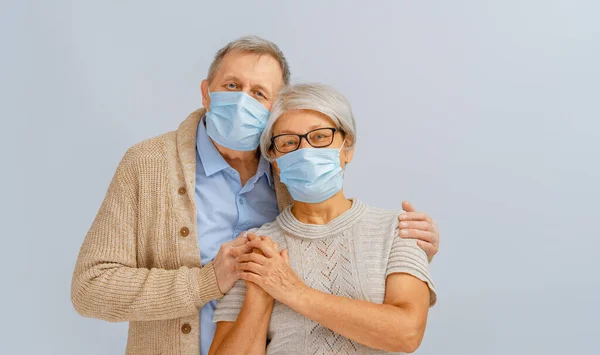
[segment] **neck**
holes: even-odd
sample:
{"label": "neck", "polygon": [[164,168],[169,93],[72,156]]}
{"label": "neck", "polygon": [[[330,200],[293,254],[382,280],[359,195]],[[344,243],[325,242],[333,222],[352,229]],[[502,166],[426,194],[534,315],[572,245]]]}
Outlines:
{"label": "neck", "polygon": [[342,190],[332,197],[320,203],[308,203],[297,201],[295,201],[291,211],[298,221],[308,224],[322,225],[327,224],[334,219],[350,209],[353,203],[345,197]]}
{"label": "neck", "polygon": [[213,140],[213,143],[226,162],[234,169],[238,172],[240,179],[241,186],[244,186],[249,179],[257,173],[260,158],[260,154],[258,150],[250,151],[238,151],[230,149],[220,145]]}
{"label": "neck", "polygon": [[224,147],[213,141],[215,146],[219,152],[229,165],[233,167],[238,166],[254,166],[255,169],[259,160],[259,153],[257,150],[251,151],[238,151],[234,150]]}

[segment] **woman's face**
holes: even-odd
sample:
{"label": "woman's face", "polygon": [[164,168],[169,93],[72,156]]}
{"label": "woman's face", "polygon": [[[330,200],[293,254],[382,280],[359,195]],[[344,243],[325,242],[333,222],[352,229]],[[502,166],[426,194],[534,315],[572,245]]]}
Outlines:
{"label": "woman's face", "polygon": [[[329,117],[319,112],[310,110],[296,110],[289,111],[277,119],[273,127],[273,137],[283,134],[298,134],[303,135],[311,131],[323,128],[338,128]],[[352,146],[352,142],[339,131],[335,131],[332,143],[324,148],[335,148],[340,149],[346,137],[344,147]],[[354,149],[342,149],[340,152],[340,165],[343,169],[346,164],[350,162],[352,158]],[[271,155],[275,159],[289,153],[282,153],[272,146]],[[298,149],[313,148],[306,139],[302,139]],[[315,141],[322,138],[325,135],[314,137]],[[279,171],[275,161],[274,163],[275,168]],[[328,131],[322,131],[327,133]]]}

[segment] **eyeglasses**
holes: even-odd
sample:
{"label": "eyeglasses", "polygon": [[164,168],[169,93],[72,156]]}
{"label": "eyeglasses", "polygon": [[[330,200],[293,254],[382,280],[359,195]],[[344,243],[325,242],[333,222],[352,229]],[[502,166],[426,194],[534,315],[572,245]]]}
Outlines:
{"label": "eyeglasses", "polygon": [[332,144],[334,139],[335,132],[344,132],[340,129],[331,127],[326,128],[321,128],[310,131],[303,135],[295,134],[283,134],[272,137],[271,142],[276,149],[278,151],[282,153],[288,153],[299,149],[303,137],[313,148],[323,148]]}

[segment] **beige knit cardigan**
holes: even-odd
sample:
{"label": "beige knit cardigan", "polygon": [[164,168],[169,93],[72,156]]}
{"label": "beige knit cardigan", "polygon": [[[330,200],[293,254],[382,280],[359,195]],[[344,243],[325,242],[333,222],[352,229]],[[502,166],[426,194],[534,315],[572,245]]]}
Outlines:
{"label": "beige knit cardigan", "polygon": [[[218,288],[212,263],[201,265],[197,236],[195,194],[196,148],[197,125],[206,110],[200,109],[191,114],[176,130],[138,144],[128,150],[118,167],[102,204],[81,248],[72,280],[71,299],[75,308],[81,315],[115,322],[130,321],[126,355],[199,355],[199,310],[208,301],[222,297]],[[280,210],[289,205],[292,201],[284,186],[276,178],[275,186]]]}

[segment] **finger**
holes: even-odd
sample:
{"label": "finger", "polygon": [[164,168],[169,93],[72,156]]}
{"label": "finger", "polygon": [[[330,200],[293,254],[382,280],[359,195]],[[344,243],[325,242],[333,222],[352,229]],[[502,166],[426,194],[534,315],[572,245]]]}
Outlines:
{"label": "finger", "polygon": [[278,254],[277,250],[275,250],[272,246],[267,243],[262,241],[263,240],[255,240],[250,242],[247,244],[253,248],[255,248],[260,249],[266,257],[271,258]]}
{"label": "finger", "polygon": [[416,212],[416,211],[412,204],[408,201],[403,201],[402,204],[402,209],[406,212]]}
{"label": "finger", "polygon": [[246,233],[245,231],[241,233],[232,241],[232,246],[239,246],[245,244],[247,240],[246,239]]}
{"label": "finger", "polygon": [[254,273],[258,275],[262,275],[264,271],[264,267],[263,266],[253,262],[247,262],[245,263],[241,263],[236,266],[237,270],[240,271],[246,272],[250,272]]}
{"label": "finger", "polygon": [[289,264],[289,256],[288,249],[283,249],[285,250],[282,250],[280,254],[286,263]]}
{"label": "finger", "polygon": [[262,280],[263,279],[259,276],[255,274],[248,272],[239,272],[239,278],[243,280],[252,282],[260,286],[261,286]]}
{"label": "finger", "polygon": [[409,239],[415,239],[423,241],[428,243],[432,243],[435,239],[435,235],[432,232],[413,229],[403,229],[399,231],[402,238]]}
{"label": "finger", "polygon": [[431,243],[427,243],[422,241],[418,241],[417,244],[421,249],[425,251],[426,254],[429,261],[431,261],[437,252],[437,248],[434,247]]}
{"label": "finger", "polygon": [[267,259],[263,256],[259,254],[253,253],[249,253],[251,254],[245,254],[240,256],[236,258],[237,263],[252,262],[263,266]]}
{"label": "finger", "polygon": [[414,229],[433,232],[433,226],[431,223],[424,221],[400,221],[398,227],[399,225],[399,229]]}
{"label": "finger", "polygon": [[256,240],[260,240],[260,237],[253,233],[248,233],[247,236],[246,235],[248,241]]}
{"label": "finger", "polygon": [[432,224],[433,228],[433,231],[438,234],[439,234],[439,229],[436,221],[434,219]]}
{"label": "finger", "polygon": [[274,249],[278,250],[278,246],[270,237],[266,236],[260,236],[261,240],[271,245]]}
{"label": "finger", "polygon": [[399,215],[399,217],[398,217],[400,221],[426,221],[430,223],[432,222],[431,218],[426,213],[418,212],[407,212]]}
{"label": "finger", "polygon": [[232,256],[237,257],[242,256],[240,255],[251,253],[253,248],[246,244],[243,244],[243,245],[231,248],[230,253]]}

